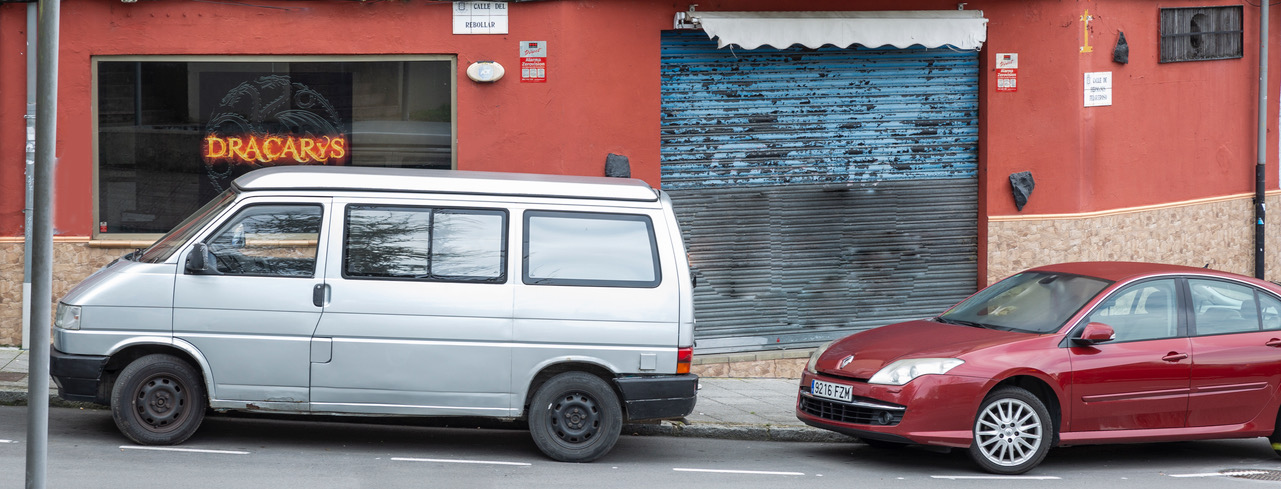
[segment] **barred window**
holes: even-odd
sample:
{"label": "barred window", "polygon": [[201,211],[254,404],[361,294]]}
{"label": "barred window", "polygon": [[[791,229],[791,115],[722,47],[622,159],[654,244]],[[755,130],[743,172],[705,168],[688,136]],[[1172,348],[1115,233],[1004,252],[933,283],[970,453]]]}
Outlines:
{"label": "barred window", "polygon": [[1243,36],[1242,5],[1232,6],[1185,8],[1160,8],[1160,63],[1175,62],[1243,58]]}

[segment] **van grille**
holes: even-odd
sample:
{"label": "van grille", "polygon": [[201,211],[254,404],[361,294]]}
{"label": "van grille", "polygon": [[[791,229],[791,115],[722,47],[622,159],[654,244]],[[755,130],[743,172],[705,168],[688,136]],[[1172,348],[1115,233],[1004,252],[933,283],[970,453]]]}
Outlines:
{"label": "van grille", "polygon": [[[800,407],[803,412],[824,419],[846,423],[886,426],[893,426],[898,424],[902,419],[905,409],[880,409],[867,406],[855,405],[801,395],[800,400]],[[867,400],[879,404],[885,404],[878,401]]]}

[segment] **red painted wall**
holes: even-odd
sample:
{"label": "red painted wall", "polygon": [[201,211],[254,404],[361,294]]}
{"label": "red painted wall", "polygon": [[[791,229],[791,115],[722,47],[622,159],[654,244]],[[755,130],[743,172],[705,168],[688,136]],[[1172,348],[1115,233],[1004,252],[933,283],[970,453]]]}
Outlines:
{"label": "red painted wall", "polygon": [[[1082,213],[1253,192],[1256,156],[1259,10],[1255,5],[1244,4],[1244,57],[1240,59],[1159,64],[1159,7],[1237,6],[1240,2],[1202,1],[1137,2],[1120,0],[1087,2],[970,2],[967,7],[989,11],[988,42],[984,52],[986,87],[982,96],[986,127],[984,132],[987,216],[1018,214],[1010,194],[1009,173],[1032,170],[1037,186],[1022,214]],[[1272,28],[1269,110],[1268,188],[1277,189],[1276,142],[1278,68],[1277,27]],[[1113,72],[1113,106],[1083,108],[1084,72]],[[1019,53],[1018,92],[994,92],[994,60],[997,53]],[[1111,61],[1120,32],[1124,32],[1131,53],[1128,65]],[[1081,19],[1087,9],[1092,19],[1088,24],[1091,53],[1083,53],[1086,27]],[[1271,25],[1278,26],[1281,12],[1273,8]]]}
{"label": "red painted wall", "polygon": [[[92,103],[91,55],[258,55],[457,54],[457,169],[588,175],[602,175],[606,156],[610,152],[629,156],[633,176],[659,186],[659,31],[670,27],[671,9],[656,10],[647,2],[552,1],[511,4],[509,35],[453,35],[450,2],[253,2],[259,6],[161,1],[131,3],[103,0],[63,0],[61,14],[58,151],[55,227],[57,234],[87,236],[92,232]],[[6,117],[0,127],[0,235],[21,235],[23,133],[21,117]],[[24,107],[24,57],[10,55],[21,34],[26,12],[19,5],[1,6],[0,102],[6,114],[21,114]],[[548,83],[519,83],[518,42],[527,40],[548,42]],[[496,60],[508,70],[505,78],[494,84],[478,84],[466,79],[465,67],[479,60]]]}
{"label": "red painted wall", "polygon": [[[659,36],[690,1],[622,0],[574,0],[512,3],[509,35],[453,35],[449,2],[319,2],[264,0],[255,6],[165,1],[63,0],[59,90],[58,154],[55,231],[61,235],[86,236],[92,232],[92,128],[90,58],[95,55],[268,55],[457,54],[458,169],[601,175],[607,152],[629,156],[633,175],[659,186]],[[1245,3],[1245,58],[1235,60],[1158,64],[1157,7],[1237,4],[1218,0],[1144,2],[1119,0],[1084,2],[990,0],[968,2],[965,8],[983,10],[990,20],[981,69],[980,207],[982,215],[1018,215],[1009,192],[1009,173],[1032,170],[1038,185],[1023,214],[1079,213],[1250,192],[1253,188],[1258,7]],[[25,91],[25,5],[3,4],[0,8],[0,117],[0,236],[21,236]],[[805,2],[806,10],[956,9],[956,1],[825,1]],[[519,83],[518,41],[548,42],[548,83]],[[1084,72],[1113,71],[1114,106],[1083,108]],[[995,93],[993,56],[1006,51],[1020,54],[1018,92]],[[779,0],[702,1],[698,10],[791,10],[799,7]],[[465,78],[467,64],[492,59],[507,67],[507,77],[495,84],[476,84]],[[1277,188],[1276,105],[1280,98],[1273,87],[1270,99],[1269,188]],[[1113,64],[1110,53],[1120,30],[1130,43],[1130,64]],[[1080,18],[1086,8],[1094,18],[1088,26],[1094,53],[1080,53],[1085,29]],[[1273,50],[1270,88],[1281,84],[1281,48]],[[1281,37],[1281,10],[1274,11],[1272,45]]]}
{"label": "red painted wall", "polygon": [[25,203],[25,134],[26,121],[23,116],[26,112],[26,4],[0,4],[0,236],[21,235],[24,218],[23,211]]}

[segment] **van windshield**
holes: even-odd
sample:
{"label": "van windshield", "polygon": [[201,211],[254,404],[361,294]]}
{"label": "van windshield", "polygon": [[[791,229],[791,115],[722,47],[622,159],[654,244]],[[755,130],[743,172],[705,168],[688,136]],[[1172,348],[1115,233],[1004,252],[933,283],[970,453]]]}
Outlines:
{"label": "van windshield", "polygon": [[198,231],[230,205],[235,199],[238,193],[234,188],[227,190],[200,208],[181,222],[139,256],[136,261],[148,263],[160,263],[165,261],[170,257]]}

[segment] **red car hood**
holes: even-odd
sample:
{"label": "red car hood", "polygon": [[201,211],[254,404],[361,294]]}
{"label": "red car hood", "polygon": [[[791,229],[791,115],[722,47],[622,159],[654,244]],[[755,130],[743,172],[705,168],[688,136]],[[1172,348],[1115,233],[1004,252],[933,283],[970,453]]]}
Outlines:
{"label": "red car hood", "polygon": [[[919,320],[885,326],[858,333],[836,341],[818,360],[815,366],[818,371],[829,374],[867,380],[883,367],[896,360],[907,358],[958,358],[970,352],[992,346],[1027,339],[1033,335],[1028,334],[941,323],[932,321]],[[838,368],[839,363],[852,354],[853,358],[846,366]]]}

